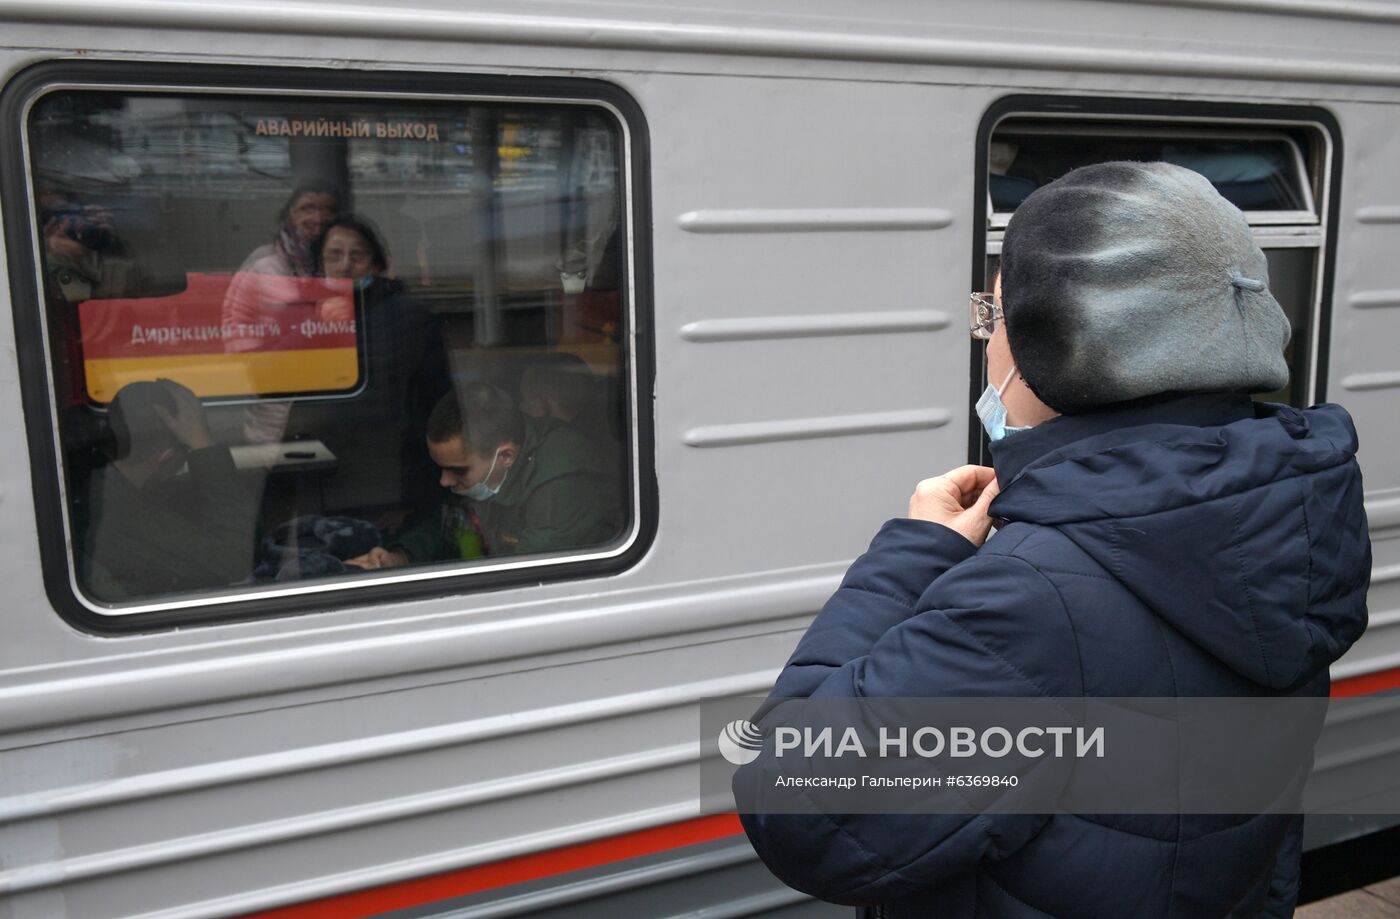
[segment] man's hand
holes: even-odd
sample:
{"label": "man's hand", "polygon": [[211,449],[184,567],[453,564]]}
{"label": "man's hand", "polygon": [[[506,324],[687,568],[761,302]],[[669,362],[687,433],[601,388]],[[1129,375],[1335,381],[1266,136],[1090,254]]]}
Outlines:
{"label": "man's hand", "polygon": [[988,514],[988,507],[1000,490],[993,468],[965,464],[943,475],[923,480],[918,484],[909,504],[909,517],[941,524],[959,533],[976,546],[981,546],[986,539],[992,526],[992,520]]}
{"label": "man's hand", "polygon": [[178,442],[191,450],[212,446],[214,442],[210,432],[202,404],[191,390],[171,380],[162,378],[157,381],[171,394],[176,409],[173,413],[160,404],[152,406],[155,412]]}
{"label": "man's hand", "polygon": [[403,566],[409,564],[409,559],[404,552],[397,550],[390,550],[383,547],[375,547],[368,552],[360,556],[344,560],[344,564],[366,570]]}

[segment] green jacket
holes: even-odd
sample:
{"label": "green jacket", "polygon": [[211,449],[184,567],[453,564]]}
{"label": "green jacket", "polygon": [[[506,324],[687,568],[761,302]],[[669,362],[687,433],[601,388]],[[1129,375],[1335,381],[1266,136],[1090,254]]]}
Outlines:
{"label": "green jacket", "polygon": [[444,490],[436,513],[422,515],[391,547],[404,550],[412,563],[422,563],[475,557],[543,553],[600,545],[620,535],[626,516],[620,489],[621,470],[592,440],[574,429],[553,419],[526,418],[519,459],[510,469],[499,493],[490,500],[475,502]]}

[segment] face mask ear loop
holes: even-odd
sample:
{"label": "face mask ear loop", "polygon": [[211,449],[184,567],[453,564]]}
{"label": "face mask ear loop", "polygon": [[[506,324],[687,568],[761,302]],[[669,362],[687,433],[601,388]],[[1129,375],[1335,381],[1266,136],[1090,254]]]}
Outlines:
{"label": "face mask ear loop", "polygon": [[996,391],[999,399],[1017,372],[1017,369],[1014,364],[1010,371],[1001,385]]}
{"label": "face mask ear loop", "polygon": [[492,462],[485,477],[482,480],[480,484],[485,485],[489,490],[489,479],[493,474],[496,467],[499,456],[500,448],[498,447],[494,453]]}

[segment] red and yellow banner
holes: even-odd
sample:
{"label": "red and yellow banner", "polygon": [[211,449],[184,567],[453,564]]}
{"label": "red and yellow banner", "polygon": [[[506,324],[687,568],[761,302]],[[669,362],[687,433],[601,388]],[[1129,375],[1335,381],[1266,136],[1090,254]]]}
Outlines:
{"label": "red and yellow banner", "polygon": [[107,403],[122,386],[134,381],[170,378],[188,387],[202,398],[310,394],[354,390],[360,378],[352,282],[320,278],[301,278],[242,272],[233,275],[189,274],[185,291],[171,296],[134,299],[90,300],[79,305],[79,320],[87,396],[92,402]]}

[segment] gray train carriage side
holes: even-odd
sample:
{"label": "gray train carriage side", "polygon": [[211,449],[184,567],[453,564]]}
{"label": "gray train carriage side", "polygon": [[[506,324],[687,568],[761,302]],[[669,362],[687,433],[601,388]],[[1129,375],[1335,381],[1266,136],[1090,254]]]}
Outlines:
{"label": "gray train carriage side", "polygon": [[[16,916],[453,915],[823,915],[830,911],[771,881],[720,803],[699,800],[699,700],[762,691],[870,532],[902,508],[911,484],[980,450],[970,406],[982,369],[962,325],[965,298],[993,268],[1006,218],[1029,187],[1084,158],[1132,155],[1191,162],[1242,204],[1270,258],[1274,285],[1294,324],[1292,402],[1342,401],[1359,424],[1376,563],[1370,632],[1333,671],[1341,695],[1400,686],[1400,441],[1395,428],[1400,328],[1399,9],[1381,3],[1199,0],[915,4],[774,3],[705,12],[686,4],[421,3],[395,11],[363,2],[99,4],[3,1],[1,174],[8,311],[0,336],[0,422],[13,441],[2,469],[5,607],[0,626],[0,913]],[[530,412],[516,436],[574,446],[471,456],[462,473],[503,490],[530,478],[591,528],[523,529],[446,504],[428,528],[452,560],[402,550],[401,564],[362,572],[343,564],[371,536],[397,552],[417,496],[441,494],[420,452],[434,380],[461,392],[507,392]],[[1370,717],[1334,726],[1317,764],[1324,783],[1359,812],[1397,776],[1393,704],[1380,695]],[[132,381],[173,378],[199,394],[210,447],[190,421],[148,463],[118,396]],[[1310,821],[1310,845],[1381,828],[1384,817]],[[358,271],[331,272],[331,233],[358,259]],[[352,210],[374,229],[325,228],[334,210]]]}

